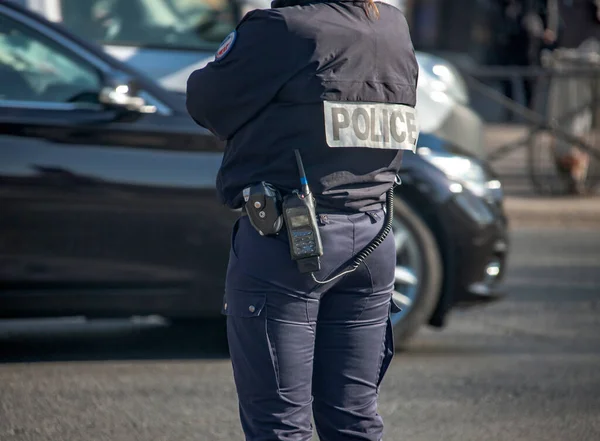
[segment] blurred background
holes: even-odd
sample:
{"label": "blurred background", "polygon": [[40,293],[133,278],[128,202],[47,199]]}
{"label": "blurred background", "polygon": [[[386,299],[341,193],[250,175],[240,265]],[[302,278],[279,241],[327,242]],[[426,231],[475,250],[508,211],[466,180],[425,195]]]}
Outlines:
{"label": "blurred background", "polygon": [[[239,214],[218,205],[214,184],[225,146],[189,119],[184,105],[188,74],[212,61],[220,44],[247,12],[270,5],[266,0],[0,0],[0,397],[0,440],[242,440],[221,311],[231,228]],[[380,412],[386,421],[386,440],[589,441],[600,440],[600,137],[600,2],[593,0],[390,0],[408,19],[420,68],[417,104],[422,131],[415,154],[406,153],[395,205],[394,235],[397,253],[395,298],[404,308],[393,317],[397,353],[381,389]]]}

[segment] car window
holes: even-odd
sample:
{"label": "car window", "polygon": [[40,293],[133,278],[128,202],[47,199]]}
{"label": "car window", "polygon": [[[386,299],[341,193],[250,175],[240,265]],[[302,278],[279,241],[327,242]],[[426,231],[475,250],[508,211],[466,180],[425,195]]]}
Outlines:
{"label": "car window", "polygon": [[62,23],[69,29],[80,36],[102,44],[123,45],[154,48],[181,48],[195,50],[216,50],[223,39],[235,28],[236,18],[232,0],[60,0]]}
{"label": "car window", "polygon": [[48,102],[58,102],[63,103],[79,101],[90,101],[90,96],[97,97],[101,87],[101,76],[93,67],[86,64],[55,43],[28,27],[5,16],[0,15],[0,100]]}

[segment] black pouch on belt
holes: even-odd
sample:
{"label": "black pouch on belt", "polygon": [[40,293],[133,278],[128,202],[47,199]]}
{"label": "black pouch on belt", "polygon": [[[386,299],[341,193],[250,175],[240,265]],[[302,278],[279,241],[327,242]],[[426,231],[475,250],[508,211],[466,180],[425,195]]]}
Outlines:
{"label": "black pouch on belt", "polygon": [[244,210],[248,216],[251,224],[262,236],[270,236],[278,234],[283,226],[283,219],[281,209],[281,195],[272,185],[263,181],[264,182],[246,187],[243,191],[243,195],[245,203]]}

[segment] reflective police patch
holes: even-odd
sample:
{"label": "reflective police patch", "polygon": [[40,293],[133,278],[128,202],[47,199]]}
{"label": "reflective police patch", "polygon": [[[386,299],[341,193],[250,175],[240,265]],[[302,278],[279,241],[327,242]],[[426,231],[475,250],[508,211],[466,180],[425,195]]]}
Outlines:
{"label": "reflective police patch", "polygon": [[419,134],[419,128],[416,111],[413,107],[396,104],[349,102],[338,102],[324,101],[326,139],[329,147],[361,147],[387,149],[398,149],[416,151],[416,145]]}
{"label": "reflective police patch", "polygon": [[215,61],[223,59],[229,52],[233,46],[237,37],[237,32],[234,30],[224,39],[220,46],[215,55]]}

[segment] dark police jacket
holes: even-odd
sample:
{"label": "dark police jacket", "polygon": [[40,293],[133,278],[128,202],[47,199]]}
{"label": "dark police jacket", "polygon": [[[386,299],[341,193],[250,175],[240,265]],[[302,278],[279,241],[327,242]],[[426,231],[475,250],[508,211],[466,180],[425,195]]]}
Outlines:
{"label": "dark police jacket", "polygon": [[212,62],[191,74],[187,86],[187,108],[193,119],[227,142],[222,164],[217,179],[217,189],[223,203],[237,209],[244,203],[241,194],[245,186],[262,181],[269,182],[284,192],[299,188],[299,177],[293,149],[300,149],[310,186],[320,207],[343,211],[363,211],[380,208],[400,166],[403,149],[414,150],[418,135],[418,125],[415,113],[418,67],[406,20],[399,10],[390,5],[377,3],[381,17],[367,16],[360,1],[299,1],[296,5],[249,12],[222,45]]}

